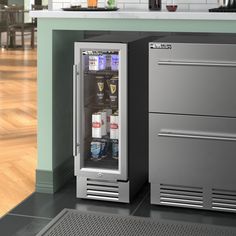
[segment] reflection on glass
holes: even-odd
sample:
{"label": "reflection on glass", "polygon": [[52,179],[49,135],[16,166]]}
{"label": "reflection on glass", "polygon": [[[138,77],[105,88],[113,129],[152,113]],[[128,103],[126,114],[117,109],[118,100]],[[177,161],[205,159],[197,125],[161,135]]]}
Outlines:
{"label": "reflection on glass", "polygon": [[119,92],[119,51],[99,50],[87,50],[82,52],[83,70],[83,79],[84,95],[83,104],[85,128],[84,126],[83,148],[84,166],[90,168],[96,168],[118,170],[119,154],[119,104],[118,100]]}

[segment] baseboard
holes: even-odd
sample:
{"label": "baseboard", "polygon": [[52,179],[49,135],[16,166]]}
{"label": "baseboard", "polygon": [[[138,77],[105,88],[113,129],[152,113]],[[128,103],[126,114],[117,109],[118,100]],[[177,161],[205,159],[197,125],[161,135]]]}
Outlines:
{"label": "baseboard", "polygon": [[73,177],[74,167],[73,158],[71,158],[62,163],[53,170],[51,171],[47,170],[43,170],[37,169],[36,172],[36,192],[45,193],[54,193],[64,185],[67,181]]}
{"label": "baseboard", "polygon": [[54,193],[53,182],[53,171],[39,170],[37,168],[36,173],[36,192],[47,193]]}

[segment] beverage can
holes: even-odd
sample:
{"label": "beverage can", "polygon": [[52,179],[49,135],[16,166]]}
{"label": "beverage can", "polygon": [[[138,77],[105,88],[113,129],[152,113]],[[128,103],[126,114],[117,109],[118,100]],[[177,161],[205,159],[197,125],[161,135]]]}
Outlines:
{"label": "beverage can", "polygon": [[101,113],[97,112],[99,113],[93,113],[92,116],[92,137],[95,138],[102,138],[102,117]]}
{"label": "beverage can", "polygon": [[112,113],[112,109],[107,108],[107,109],[102,110],[106,112],[106,123],[107,121],[106,125],[106,130],[108,135],[110,132],[110,117]]}
{"label": "beverage can", "polygon": [[111,70],[111,55],[113,54],[106,54],[106,70]]}
{"label": "beverage can", "polygon": [[119,155],[119,145],[118,140],[113,140],[112,143],[112,158],[117,159],[118,159]]}
{"label": "beverage can", "polygon": [[93,141],[92,140],[90,149],[91,153],[91,159],[96,160],[100,160],[101,158],[101,142],[95,141]]}
{"label": "beverage can", "polygon": [[103,105],[104,103],[104,98],[105,100],[104,94],[105,96],[105,91],[104,86],[105,80],[103,76],[96,76],[96,96],[97,104],[99,105]]}
{"label": "beverage can", "polygon": [[106,111],[103,110],[99,112],[101,115],[101,135],[103,136],[107,135],[107,115]]}
{"label": "beverage can", "polygon": [[98,71],[99,69],[99,56],[97,55],[89,55],[89,70],[92,71]]}
{"label": "beverage can", "polygon": [[119,137],[119,116],[115,114],[112,114],[110,117],[110,138],[113,139],[117,139],[118,141]]}
{"label": "beverage can", "polygon": [[101,143],[101,158],[103,158],[107,157],[108,151],[108,142],[104,140],[102,140]]}
{"label": "beverage can", "polygon": [[111,70],[113,71],[117,71],[119,68],[119,55],[115,54],[112,54],[111,57],[111,62],[110,60],[111,66]]}
{"label": "beverage can", "polygon": [[105,80],[104,85],[104,102],[107,104],[111,103],[110,102],[110,89],[109,84],[110,86],[110,80],[111,76],[109,75],[105,75],[104,78],[104,82]]}
{"label": "beverage can", "polygon": [[99,70],[105,70],[106,68],[106,55],[99,55]]}
{"label": "beverage can", "polygon": [[118,76],[114,76],[110,79],[109,84],[109,93],[110,103],[111,107],[118,107]]}

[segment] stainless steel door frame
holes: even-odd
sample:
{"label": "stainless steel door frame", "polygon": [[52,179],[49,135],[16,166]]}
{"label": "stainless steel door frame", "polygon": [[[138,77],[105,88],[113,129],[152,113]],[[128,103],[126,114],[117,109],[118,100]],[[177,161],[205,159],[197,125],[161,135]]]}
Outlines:
{"label": "stainless steel door frame", "polygon": [[[127,180],[128,176],[127,136],[127,127],[128,129],[127,120],[127,60],[127,44],[115,43],[106,43],[84,42],[75,42],[75,65],[78,65],[80,73],[79,76],[78,81],[77,92],[79,92],[78,99],[78,107],[80,107],[77,112],[79,119],[77,119],[79,123],[78,128],[77,139],[79,139],[80,147],[79,154],[75,157],[78,161],[75,161],[77,171],[76,172],[77,176],[104,179],[108,179]],[[85,116],[83,108],[84,101],[83,82],[84,78],[82,69],[83,69],[82,51],[91,50],[115,50],[119,51],[119,56],[120,60],[119,67],[119,120],[120,127],[119,138],[119,163],[118,170],[97,169],[93,168],[85,168],[83,165],[83,157],[84,149],[83,151],[84,123],[84,116]]]}

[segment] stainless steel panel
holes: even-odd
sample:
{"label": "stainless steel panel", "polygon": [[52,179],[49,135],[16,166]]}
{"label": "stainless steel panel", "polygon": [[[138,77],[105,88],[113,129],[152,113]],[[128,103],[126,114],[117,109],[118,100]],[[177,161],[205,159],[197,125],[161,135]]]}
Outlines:
{"label": "stainless steel panel", "polygon": [[[151,183],[156,184],[180,185],[197,187],[236,190],[236,174],[235,170],[236,160],[235,156],[236,150],[236,144],[235,140],[236,130],[236,119],[232,118],[224,118],[177,115],[155,114],[149,114],[149,179]],[[171,137],[167,135],[160,136],[163,130],[172,130]],[[181,130],[182,135],[174,135],[180,133]],[[193,135],[198,137],[193,137]]]}
{"label": "stainless steel panel", "polygon": [[99,181],[95,179],[90,179],[85,177],[81,177],[77,176],[77,182],[76,180],[77,188],[77,197],[81,198],[99,200],[111,201],[118,202],[122,202],[129,203],[130,201],[130,183],[129,181],[125,182],[114,181],[108,180],[110,181],[103,180]]}
{"label": "stainless steel panel", "polygon": [[181,114],[212,115],[213,116],[229,116],[236,117],[236,95],[235,91],[236,83],[236,46],[232,45],[188,44],[172,44],[172,49],[149,49],[149,64],[149,112],[155,112]]}

